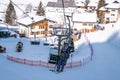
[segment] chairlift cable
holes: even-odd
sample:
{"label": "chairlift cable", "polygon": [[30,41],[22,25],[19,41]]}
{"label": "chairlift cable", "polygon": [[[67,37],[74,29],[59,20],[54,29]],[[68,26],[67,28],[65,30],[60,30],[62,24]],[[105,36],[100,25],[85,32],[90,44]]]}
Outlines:
{"label": "chairlift cable", "polygon": [[12,4],[16,6],[17,8],[23,12],[23,14],[26,14],[31,20],[32,18],[24,11],[17,5],[11,0],[9,1],[13,3]]}

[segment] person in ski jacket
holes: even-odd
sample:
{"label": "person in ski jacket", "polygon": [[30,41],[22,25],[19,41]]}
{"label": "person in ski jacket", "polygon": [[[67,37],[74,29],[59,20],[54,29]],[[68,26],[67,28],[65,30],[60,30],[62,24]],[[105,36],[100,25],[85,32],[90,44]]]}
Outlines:
{"label": "person in ski jacket", "polygon": [[61,52],[61,56],[60,54],[59,59],[57,63],[57,70],[58,72],[62,72],[64,68],[65,64],[66,66],[67,60],[69,57],[69,53],[66,51],[62,50]]}
{"label": "person in ski jacket", "polygon": [[22,50],[23,43],[22,42],[18,42],[16,47],[16,51],[19,52],[23,51]]}

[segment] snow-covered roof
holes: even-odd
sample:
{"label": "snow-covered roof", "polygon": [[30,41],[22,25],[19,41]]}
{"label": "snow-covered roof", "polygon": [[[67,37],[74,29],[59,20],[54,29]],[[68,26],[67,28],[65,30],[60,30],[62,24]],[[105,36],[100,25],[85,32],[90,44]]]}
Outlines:
{"label": "snow-covered roof", "polygon": [[6,24],[2,23],[0,23],[0,27],[2,27],[6,28],[8,26]]}
{"label": "snow-covered roof", "polygon": [[73,22],[97,22],[97,15],[94,11],[94,13],[90,13],[86,12],[84,13],[74,13],[73,16]]}
{"label": "snow-covered roof", "polygon": [[36,22],[43,21],[41,20],[47,19],[51,21],[55,22],[55,21],[47,17],[43,16],[39,16],[32,14],[28,15],[30,16],[20,19],[16,21],[21,24],[26,25],[26,26]]}
{"label": "snow-covered roof", "polygon": [[107,9],[104,7],[102,7],[98,10],[102,11],[106,11]]}
{"label": "snow-covered roof", "polygon": [[105,8],[112,8],[119,9],[120,8],[120,4],[118,3],[113,3],[106,5]]}
{"label": "snow-covered roof", "polygon": [[90,0],[89,4],[87,5],[89,6],[93,6],[97,7],[98,3],[98,1],[94,0]]}
{"label": "snow-covered roof", "polygon": [[[41,21],[45,19],[45,17],[43,16],[35,16],[33,17],[28,17],[17,20],[17,22],[25,25],[29,25],[35,22]],[[32,18],[33,18],[33,19],[32,20]]]}
{"label": "snow-covered roof", "polygon": [[8,31],[8,26],[6,24],[2,23],[0,23],[0,31]]}
{"label": "snow-covered roof", "polygon": [[[63,7],[62,2],[62,0],[57,0],[57,2],[48,2],[47,7],[57,7],[62,8]],[[74,0],[66,0],[65,2],[64,0],[64,5],[65,3],[64,7],[66,8],[70,7],[74,5]]]}
{"label": "snow-covered roof", "polygon": [[6,23],[2,22],[0,22],[0,27],[1,31],[3,29],[8,29],[6,30],[10,29],[14,31],[18,30],[19,27],[17,26],[11,26]]}

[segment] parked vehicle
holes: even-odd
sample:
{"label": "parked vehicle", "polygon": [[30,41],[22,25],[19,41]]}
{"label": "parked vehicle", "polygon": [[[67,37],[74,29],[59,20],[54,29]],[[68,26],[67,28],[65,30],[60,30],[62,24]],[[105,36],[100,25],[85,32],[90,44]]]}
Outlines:
{"label": "parked vehicle", "polygon": [[104,27],[97,24],[95,24],[94,27],[95,30],[104,30]]}

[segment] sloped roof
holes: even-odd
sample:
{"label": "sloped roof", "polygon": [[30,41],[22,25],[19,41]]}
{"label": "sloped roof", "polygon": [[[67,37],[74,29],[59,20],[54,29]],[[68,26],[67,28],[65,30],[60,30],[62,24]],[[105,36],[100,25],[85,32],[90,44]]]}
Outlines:
{"label": "sloped roof", "polygon": [[[63,7],[62,0],[58,0],[57,2],[48,2],[47,7],[58,7],[62,8]],[[70,7],[74,5],[74,0],[64,0],[64,6],[65,8]]]}
{"label": "sloped roof", "polygon": [[89,6],[93,6],[97,7],[98,6],[98,2],[94,1],[89,1],[91,2],[87,5]]}
{"label": "sloped roof", "polygon": [[113,8],[117,9],[120,8],[120,4],[112,3],[107,5],[106,4],[105,8]]}
{"label": "sloped roof", "polygon": [[116,0],[112,3],[120,3]]}
{"label": "sloped roof", "polygon": [[28,26],[37,22],[38,22],[42,21],[46,19],[50,21],[55,22],[55,21],[49,18],[47,18],[44,16],[38,16],[34,15],[34,16],[29,17],[31,16],[27,17],[17,20],[17,23],[21,24],[25,26]]}
{"label": "sloped roof", "polygon": [[106,11],[107,9],[104,7],[102,7],[98,10],[102,11]]}

